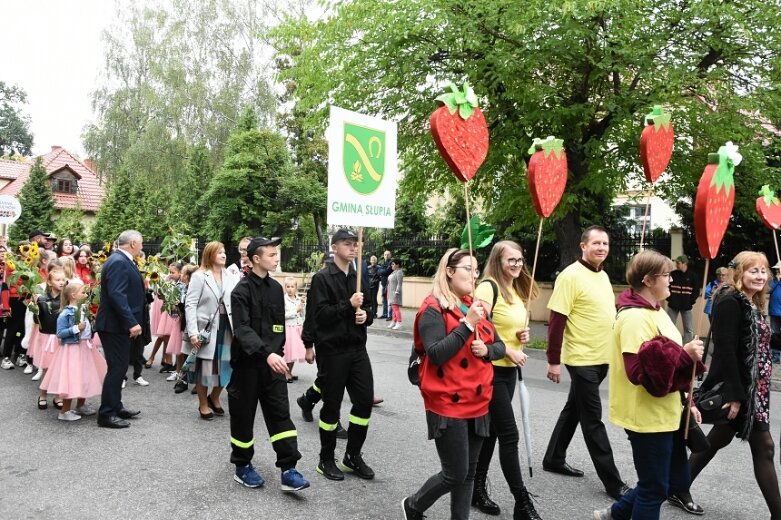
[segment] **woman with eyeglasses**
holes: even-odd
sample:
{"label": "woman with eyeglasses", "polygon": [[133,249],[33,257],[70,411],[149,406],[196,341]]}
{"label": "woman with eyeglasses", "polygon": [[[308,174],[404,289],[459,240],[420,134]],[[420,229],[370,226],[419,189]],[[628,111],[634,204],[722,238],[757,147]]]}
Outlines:
{"label": "woman with eyeglasses", "polygon": [[477,287],[475,296],[490,315],[499,337],[506,346],[506,356],[494,362],[493,395],[489,405],[491,420],[489,437],[484,440],[475,475],[472,504],[485,514],[500,515],[500,507],[489,498],[486,488],[487,475],[497,439],[499,443],[499,455],[502,471],[512,494],[515,498],[514,519],[540,519],[524,483],[519,458],[519,433],[512,405],[512,401],[520,374],[527,358],[522,348],[531,340],[527,323],[527,310],[524,304],[530,293],[536,297],[539,290],[524,265],[523,248],[513,241],[500,241],[492,247],[481,282]]}
{"label": "woman with eyeglasses", "polygon": [[753,460],[754,474],[771,514],[771,520],[781,520],[781,498],[774,461],[774,442],[769,430],[769,405],[772,368],[770,349],[771,330],[765,313],[770,269],[767,257],[760,252],[742,251],[730,262],[724,288],[718,291],[713,304],[712,336],[713,356],[708,374],[701,386],[702,391],[711,390],[720,382],[727,412],[727,423],[715,424],[708,434],[710,449],[690,455],[689,464],[693,480],[701,473],[719,450],[727,446],[736,437],[749,443]]}
{"label": "woman with eyeglasses", "polygon": [[477,261],[467,250],[451,249],[441,259],[435,276],[432,293],[425,298],[415,318],[413,338],[416,352],[422,357],[419,370],[420,388],[426,411],[429,439],[434,439],[441,464],[441,471],[429,478],[417,492],[403,500],[402,505],[406,520],[424,518],[423,513],[445,494],[451,494],[451,519],[458,520],[469,518],[474,475],[482,443],[490,432],[489,404],[492,396],[493,366],[490,362],[505,357],[505,346],[496,334],[493,324],[487,318],[483,303],[472,298],[475,281],[478,277]]}
{"label": "woman with eyeglasses", "polygon": [[[682,335],[660,304],[670,295],[671,271],[675,268],[672,260],[653,250],[647,249],[632,257],[626,271],[626,280],[630,287],[618,296],[616,305],[618,312],[612,333],[612,347],[609,374],[609,420],[625,430],[631,446],[634,464],[638,479],[635,487],[619,498],[611,507],[593,512],[594,520],[659,520],[662,503],[666,500],[692,514],[703,514],[703,510],[689,496],[690,479],[684,433],[681,428],[681,416],[685,412],[680,392],[688,390],[694,362],[701,373],[705,367],[700,362],[703,351],[702,341],[695,339],[682,346]],[[700,420],[695,406],[690,412]]]}

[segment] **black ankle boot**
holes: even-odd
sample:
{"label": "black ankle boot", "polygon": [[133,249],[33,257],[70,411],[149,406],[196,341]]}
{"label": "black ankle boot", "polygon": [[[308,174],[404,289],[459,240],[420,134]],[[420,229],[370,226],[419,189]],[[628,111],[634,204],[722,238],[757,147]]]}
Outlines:
{"label": "black ankle boot", "polygon": [[514,509],[513,520],[542,520],[536,510],[532,501],[532,495],[524,488],[519,491],[513,493],[516,499]]}
{"label": "black ankle boot", "polygon": [[487,475],[475,475],[475,476],[472,500],[471,504],[486,515],[499,515],[501,511],[499,506],[489,498],[486,488]]}

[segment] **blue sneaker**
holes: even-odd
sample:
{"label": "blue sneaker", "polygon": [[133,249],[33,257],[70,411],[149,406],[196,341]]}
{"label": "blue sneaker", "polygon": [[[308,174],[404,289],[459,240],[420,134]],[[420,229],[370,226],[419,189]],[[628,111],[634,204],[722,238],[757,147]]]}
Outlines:
{"label": "blue sneaker", "polygon": [[248,488],[257,488],[263,486],[264,480],[255,470],[251,463],[245,466],[237,466],[233,479]]}
{"label": "blue sneaker", "polygon": [[281,489],[284,491],[299,491],[309,487],[311,483],[305,479],[295,468],[291,468],[281,474]]}

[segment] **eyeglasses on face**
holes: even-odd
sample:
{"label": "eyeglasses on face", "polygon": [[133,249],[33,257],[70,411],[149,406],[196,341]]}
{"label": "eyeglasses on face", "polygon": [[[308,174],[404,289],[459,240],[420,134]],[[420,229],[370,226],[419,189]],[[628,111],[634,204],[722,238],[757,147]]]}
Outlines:
{"label": "eyeglasses on face", "polygon": [[480,273],[479,269],[475,269],[471,266],[463,265],[456,265],[458,266],[453,266],[454,269],[463,269],[469,271],[471,271],[474,275],[479,277]]}
{"label": "eyeglasses on face", "polygon": [[522,258],[508,258],[506,261],[507,265],[511,267],[522,267],[524,264],[524,259]]}

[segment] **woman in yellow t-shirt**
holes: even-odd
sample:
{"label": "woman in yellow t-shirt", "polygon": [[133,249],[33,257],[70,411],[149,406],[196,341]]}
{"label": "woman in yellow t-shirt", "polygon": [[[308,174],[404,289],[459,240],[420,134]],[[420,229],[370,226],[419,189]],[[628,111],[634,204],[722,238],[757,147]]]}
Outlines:
{"label": "woman in yellow t-shirt", "polygon": [[527,312],[523,302],[531,292],[535,297],[539,290],[525,266],[522,247],[513,241],[500,241],[493,247],[486,264],[483,279],[476,289],[476,297],[491,314],[497,333],[506,346],[506,356],[494,362],[493,394],[489,407],[491,418],[490,436],[483,443],[476,471],[472,504],[484,513],[498,515],[501,509],[488,496],[485,485],[488,471],[496,442],[498,437],[500,462],[506,480],[515,499],[514,519],[541,519],[534,507],[523,481],[518,452],[519,434],[512,406],[512,401],[517,383],[520,367],[524,365],[527,357],[522,348],[530,339],[527,324]]}
{"label": "woman in yellow t-shirt", "polygon": [[[632,448],[634,463],[638,478],[637,485],[609,508],[593,512],[595,520],[659,519],[661,504],[670,497],[671,503],[693,514],[703,514],[702,508],[689,500],[685,502],[678,497],[688,497],[691,481],[683,432],[680,428],[682,409],[680,390],[688,390],[694,362],[700,371],[704,370],[701,360],[703,349],[702,341],[695,339],[680,348],[681,334],[659,303],[670,295],[670,273],[675,267],[670,259],[653,250],[646,250],[632,257],[627,269],[627,281],[630,287],[619,296],[617,301],[618,313],[613,331],[612,359],[609,374],[609,420],[625,429]],[[691,408],[698,420],[697,408]]]}

